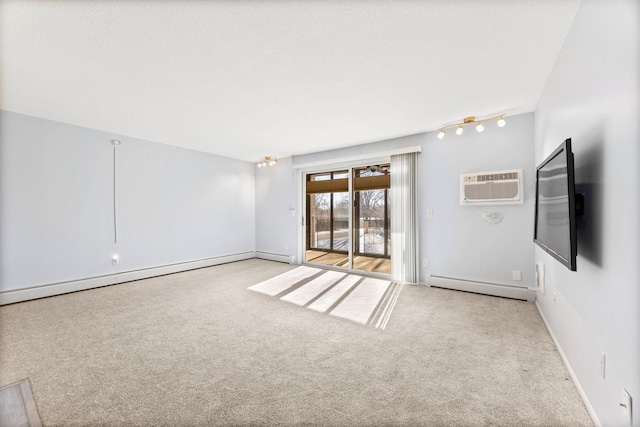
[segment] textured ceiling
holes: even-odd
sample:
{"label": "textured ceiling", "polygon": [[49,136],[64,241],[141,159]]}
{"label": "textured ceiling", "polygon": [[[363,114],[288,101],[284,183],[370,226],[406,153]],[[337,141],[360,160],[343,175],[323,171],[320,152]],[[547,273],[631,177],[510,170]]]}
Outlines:
{"label": "textured ceiling", "polygon": [[292,0],[234,1],[0,1],[0,109],[255,162],[264,155],[287,156],[353,145],[433,130],[470,115],[483,116],[497,113],[518,114],[534,110],[579,5],[579,0],[556,0],[296,1]]}

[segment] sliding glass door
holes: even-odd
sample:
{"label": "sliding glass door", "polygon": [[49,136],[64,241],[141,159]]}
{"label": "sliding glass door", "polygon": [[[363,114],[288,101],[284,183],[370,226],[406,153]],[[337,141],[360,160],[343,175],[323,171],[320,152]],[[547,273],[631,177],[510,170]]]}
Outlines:
{"label": "sliding glass door", "polygon": [[330,265],[340,268],[359,270],[383,274],[390,274],[390,164],[382,164],[336,171],[305,174],[306,186],[306,245],[305,262]]}

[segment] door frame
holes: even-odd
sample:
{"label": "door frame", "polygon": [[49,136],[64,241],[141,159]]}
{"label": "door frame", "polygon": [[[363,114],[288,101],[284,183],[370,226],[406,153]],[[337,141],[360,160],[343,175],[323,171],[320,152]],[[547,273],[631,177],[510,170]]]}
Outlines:
{"label": "door frame", "polygon": [[314,174],[332,172],[343,170],[348,170],[348,186],[350,207],[348,221],[349,231],[348,260],[347,267],[328,265],[322,265],[323,269],[334,270],[387,279],[391,276],[386,274],[362,270],[353,270],[353,263],[354,252],[353,241],[353,223],[354,219],[353,198],[353,169],[369,166],[373,164],[390,163],[390,155],[387,156],[365,158],[346,162],[318,164],[317,166],[310,166],[295,168],[294,175],[297,196],[297,240],[296,263],[308,266],[316,267],[321,264],[306,261],[306,234],[307,236],[306,223],[307,210],[306,201],[306,183],[307,175]]}

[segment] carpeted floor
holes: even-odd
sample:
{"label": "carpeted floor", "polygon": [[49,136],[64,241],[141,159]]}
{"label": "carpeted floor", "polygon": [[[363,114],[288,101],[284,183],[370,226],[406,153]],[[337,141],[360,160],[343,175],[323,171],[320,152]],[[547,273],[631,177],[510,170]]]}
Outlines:
{"label": "carpeted floor", "polygon": [[323,425],[540,426],[589,426],[593,425],[533,303],[419,286],[404,286],[385,331],[317,312],[246,288],[298,267],[256,259],[1,307],[0,308],[0,386],[28,377],[43,426]]}

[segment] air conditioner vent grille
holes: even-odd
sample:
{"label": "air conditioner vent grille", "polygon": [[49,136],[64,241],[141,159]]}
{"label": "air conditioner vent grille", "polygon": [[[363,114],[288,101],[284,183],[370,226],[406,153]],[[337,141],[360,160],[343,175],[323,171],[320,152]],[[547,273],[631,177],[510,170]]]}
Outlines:
{"label": "air conditioner vent grille", "polygon": [[518,196],[518,182],[499,182],[492,185],[471,184],[464,187],[464,194],[467,200],[485,200],[489,199],[493,200],[498,199],[512,199]]}
{"label": "air conditioner vent grille", "polygon": [[503,171],[463,174],[460,177],[460,205],[491,205],[506,204],[523,203],[522,186],[522,170],[509,170]]}

